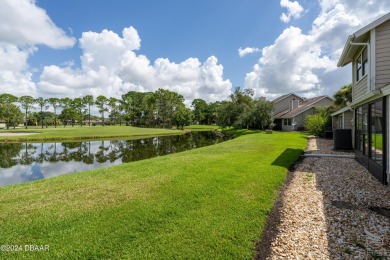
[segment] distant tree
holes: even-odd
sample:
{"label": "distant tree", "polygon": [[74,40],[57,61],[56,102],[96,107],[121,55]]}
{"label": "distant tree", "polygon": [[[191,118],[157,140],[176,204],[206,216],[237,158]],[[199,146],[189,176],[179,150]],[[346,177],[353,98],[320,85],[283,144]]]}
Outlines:
{"label": "distant tree", "polygon": [[77,110],[76,115],[77,120],[79,123],[81,127],[83,125],[84,115],[84,109],[86,106],[83,99],[81,98],[76,98],[71,101],[71,106],[76,112]]}
{"label": "distant tree", "polygon": [[272,115],[273,111],[273,104],[270,102],[262,98],[259,98],[254,101],[254,106],[252,111],[253,115],[253,123],[252,127],[255,128],[263,130],[268,127],[273,129],[273,119]]}
{"label": "distant tree", "polygon": [[172,128],[173,120],[174,122],[174,117],[177,111],[183,106],[184,106],[184,97],[181,95],[175,92],[168,91],[167,94],[168,94],[167,105],[166,109],[167,109],[166,113],[168,114],[169,118],[169,128]]}
{"label": "distant tree", "polygon": [[40,111],[39,118],[41,122],[42,130],[44,127],[44,119],[43,106],[44,108],[47,103],[47,100],[43,99],[45,98],[40,97],[35,100],[35,104],[36,102],[40,108]]}
{"label": "distant tree", "polygon": [[147,92],[145,96],[143,98],[143,105],[144,117],[145,125],[149,126],[155,125],[156,121],[156,97],[155,93],[149,92]]}
{"label": "distant tree", "polygon": [[105,96],[101,95],[97,97],[95,103],[97,106],[99,110],[99,113],[101,113],[102,123],[103,127],[105,123],[104,120],[104,112],[107,112],[108,110],[108,108],[106,106],[108,102],[108,100]]}
{"label": "distant tree", "polygon": [[39,119],[36,115],[36,113],[29,112],[27,116],[27,117],[26,121],[27,125],[36,126],[38,125],[38,119]]}
{"label": "distant tree", "polygon": [[56,98],[49,98],[48,101],[49,104],[51,104],[54,110],[54,125],[56,129],[57,123],[57,108],[60,107],[61,104],[60,99]]}
{"label": "distant tree", "polygon": [[20,102],[21,106],[25,111],[25,127],[27,130],[28,125],[27,121],[28,117],[28,113],[29,109],[33,109],[34,108],[34,104],[36,100],[33,97],[29,96],[21,96],[19,99],[19,104]]}
{"label": "distant tree", "polygon": [[18,101],[18,99],[16,96],[9,94],[3,93],[5,94],[0,94],[0,118],[6,121],[6,126],[8,130],[9,128],[10,122],[14,112],[15,106],[13,103]]}
{"label": "distant tree", "polygon": [[69,97],[65,97],[65,98],[60,99],[60,103],[59,103],[62,109],[61,113],[59,118],[61,119],[64,127],[65,128],[68,123],[69,120],[71,116],[70,105],[71,107],[71,101],[72,101]]}
{"label": "distant tree", "polygon": [[178,107],[174,116],[174,120],[177,127],[177,128],[181,127],[181,129],[183,129],[185,125],[189,125],[191,123],[192,119],[192,111],[188,108],[187,108],[183,105],[179,107]]}
{"label": "distant tree", "polygon": [[336,92],[333,96],[335,99],[335,104],[338,108],[342,108],[346,106],[348,102],[352,102],[352,86],[350,83],[349,85],[343,86],[340,90]]}
{"label": "distant tree", "polygon": [[125,119],[127,125],[130,125],[133,118],[133,99],[130,93],[130,92],[127,93],[122,95],[121,106],[121,110],[122,110],[124,114],[123,118]]}
{"label": "distant tree", "polygon": [[110,116],[109,114],[110,121],[110,125],[112,121],[116,126],[117,120],[120,117],[119,112],[119,100],[115,98],[112,97],[108,99],[108,103],[107,103],[110,108]]}
{"label": "distant tree", "polygon": [[163,129],[165,125],[165,121],[168,116],[167,111],[169,95],[169,91],[164,89],[159,88],[155,93],[156,101],[156,109],[157,121],[159,124],[161,119],[162,123]]}
{"label": "distant tree", "polygon": [[212,102],[208,104],[206,111],[206,124],[210,125],[215,124],[217,123],[218,115],[218,111],[221,104],[220,100],[215,102]]}
{"label": "distant tree", "polygon": [[253,96],[254,92],[252,89],[246,89],[242,90],[238,86],[234,91],[229,97],[229,100],[223,101],[219,107],[218,112],[218,125],[224,127],[228,126],[243,127],[247,125],[246,121],[250,120],[250,116],[254,103],[252,96]]}
{"label": "distant tree", "polygon": [[19,107],[14,104],[11,104],[9,108],[10,110],[10,115],[9,119],[7,123],[7,128],[8,130],[9,126],[13,126],[14,128],[23,122],[24,117],[22,112]]}
{"label": "distant tree", "polygon": [[91,126],[91,112],[90,110],[91,106],[95,104],[94,97],[92,95],[88,95],[83,97],[83,101],[85,105],[88,105],[88,114],[89,126]]}
{"label": "distant tree", "polygon": [[207,122],[207,114],[208,104],[203,99],[197,98],[199,99],[194,99],[191,106],[194,108],[193,113],[194,119],[197,123],[202,124],[206,124]]}

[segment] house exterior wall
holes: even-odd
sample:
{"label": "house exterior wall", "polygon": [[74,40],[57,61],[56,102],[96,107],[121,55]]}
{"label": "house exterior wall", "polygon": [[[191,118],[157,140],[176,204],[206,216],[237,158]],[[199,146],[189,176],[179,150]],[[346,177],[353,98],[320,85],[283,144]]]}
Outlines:
{"label": "house exterior wall", "polygon": [[282,131],[293,131],[294,128],[297,129],[293,126],[291,125],[287,126],[289,125],[284,125],[284,122],[282,125]]}
{"label": "house exterior wall", "polygon": [[345,112],[344,113],[344,129],[353,129],[353,119],[354,115],[352,111],[347,111]]}
{"label": "house exterior wall", "polygon": [[334,116],[332,118],[332,129],[353,129],[353,119],[354,115],[352,111],[350,110],[347,111],[342,113]]}
{"label": "house exterior wall", "polygon": [[379,89],[390,83],[390,20],[375,28],[375,33],[376,37],[375,44],[375,56],[376,54],[375,61],[376,66],[375,81],[375,89]]}
{"label": "house exterior wall", "polygon": [[367,74],[360,80],[357,83],[356,78],[356,61],[353,61],[352,63],[353,85],[352,83],[353,88],[352,93],[352,101],[354,101],[364,96],[367,92],[368,77]]}
{"label": "house exterior wall", "polygon": [[294,126],[290,125],[290,126],[282,124],[282,130],[285,131],[292,131],[296,130],[301,127],[304,127],[305,119],[306,121],[307,116],[314,114],[314,108],[311,108],[299,114],[292,118],[291,118],[293,123],[294,121],[295,125]]}
{"label": "house exterior wall", "polygon": [[274,114],[277,114],[289,108],[290,107],[290,103],[294,98],[296,101],[300,101],[303,100],[299,97],[295,95],[291,95],[287,97],[278,102],[274,103]]}
{"label": "house exterior wall", "polygon": [[341,123],[342,123],[341,121],[343,116],[341,115],[343,114],[338,114],[340,115],[332,116],[332,130],[339,129],[343,128],[342,127]]}
{"label": "house exterior wall", "polygon": [[331,99],[329,98],[325,98],[315,103],[315,107],[328,107],[333,105],[334,103],[335,102]]}
{"label": "house exterior wall", "polygon": [[[293,131],[298,129],[299,128],[304,127],[307,116],[314,114],[314,107],[312,107],[291,118],[292,122],[296,123],[293,127],[293,125],[284,125],[284,120],[283,118],[282,130],[285,131]],[[328,107],[332,105],[334,103],[332,99],[328,98],[324,98],[313,105],[316,107]]]}
{"label": "house exterior wall", "polygon": [[314,114],[314,108],[309,108],[311,109],[307,110],[300,114],[295,117],[294,119],[296,123],[295,129],[297,129],[299,127],[304,127],[305,121],[307,117],[308,116]]}

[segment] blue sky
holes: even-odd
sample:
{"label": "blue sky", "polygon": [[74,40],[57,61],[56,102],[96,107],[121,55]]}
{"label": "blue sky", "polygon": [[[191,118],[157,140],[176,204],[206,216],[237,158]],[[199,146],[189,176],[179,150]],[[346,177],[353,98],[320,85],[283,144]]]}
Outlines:
{"label": "blue sky", "polygon": [[[243,86],[245,75],[258,60],[259,55],[250,55],[243,59],[239,57],[237,51],[240,47],[255,46],[266,46],[272,43],[275,39],[286,26],[279,18],[282,8],[277,1],[259,1],[254,0],[234,1],[218,0],[208,1],[204,0],[196,1],[185,0],[181,1],[174,0],[162,1],[155,0],[137,1],[116,0],[112,1],[101,0],[89,1],[70,0],[64,1],[40,0],[36,4],[45,9],[56,25],[79,40],[82,33],[88,31],[99,32],[106,28],[120,34],[124,27],[133,26],[139,33],[141,40],[141,48],[138,53],[144,54],[152,61],[160,57],[168,58],[174,62],[179,63],[190,57],[196,57],[203,61],[213,54],[224,67],[224,75],[232,81],[233,86]],[[76,47],[60,51],[51,49],[43,46],[38,53],[31,58],[32,65],[42,67],[48,64],[59,64],[72,59],[79,66],[81,50]]]}
{"label": "blue sky", "polygon": [[309,97],[317,95],[331,95],[341,87],[351,81],[351,72],[349,67],[341,69],[336,67],[337,61],[348,35],[377,18],[390,11],[390,2],[377,0],[282,0],[278,1],[252,0],[200,0],[196,1],[184,0],[145,0],[141,1],[107,0],[82,1],[78,0],[4,0],[0,5],[0,62],[0,92],[10,92],[16,95],[74,97],[88,94],[114,96],[118,97],[130,90],[143,91],[153,91],[160,87],[179,92],[190,102],[195,98],[202,98],[209,102],[224,99],[231,93],[232,88],[239,86],[254,89],[257,96],[266,96],[269,100],[286,93],[293,92]]}

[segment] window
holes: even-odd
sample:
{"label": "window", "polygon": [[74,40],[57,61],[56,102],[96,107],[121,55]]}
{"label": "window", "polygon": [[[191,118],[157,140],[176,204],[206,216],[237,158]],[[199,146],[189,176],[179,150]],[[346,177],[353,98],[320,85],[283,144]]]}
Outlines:
{"label": "window", "polygon": [[292,124],[292,119],[290,118],[288,119],[284,119],[284,125],[287,126],[291,126]]}
{"label": "window", "polygon": [[375,161],[379,164],[382,165],[383,153],[383,105],[382,100],[379,100],[374,103],[370,104],[370,108],[371,116],[370,120],[371,128],[371,159]]}
{"label": "window", "polygon": [[359,55],[356,61],[356,81],[358,81],[362,79],[368,72],[368,59],[367,48],[365,47],[361,53]]}
{"label": "window", "polygon": [[366,104],[356,109],[355,148],[360,151],[366,156],[380,165],[384,164],[383,163],[383,146],[384,142],[383,137],[383,127],[384,123],[383,112],[383,100],[379,99],[369,104],[370,105]]}

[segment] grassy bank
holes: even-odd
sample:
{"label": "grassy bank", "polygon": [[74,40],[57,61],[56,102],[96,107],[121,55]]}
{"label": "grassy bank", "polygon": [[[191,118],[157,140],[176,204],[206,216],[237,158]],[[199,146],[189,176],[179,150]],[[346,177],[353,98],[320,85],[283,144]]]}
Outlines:
{"label": "grassy bank", "polygon": [[122,165],[80,173],[71,174],[35,182],[0,188],[0,230],[1,244],[10,245],[49,245],[49,252],[12,252],[0,251],[0,258],[25,258],[98,259],[106,258],[117,259],[194,258],[201,259],[251,259],[258,239],[276,195],[276,190],[285,179],[287,168],[298,158],[306,144],[305,136],[298,133],[276,133],[269,135],[261,133],[242,136],[220,144],[180,153]]}
{"label": "grassy bank", "polygon": [[[0,130],[0,142],[19,141],[39,141],[62,140],[80,140],[93,139],[116,138],[120,137],[125,138],[129,138],[139,136],[153,136],[175,134],[180,134],[184,131],[178,130],[134,127],[126,126],[98,126],[94,127],[82,126],[84,127],[76,126],[72,127],[68,126],[69,127],[45,128],[32,127],[28,129],[20,129]],[[32,135],[18,136],[1,136],[1,133],[27,133],[37,133]]]}
{"label": "grassy bank", "polygon": [[185,126],[184,128],[185,130],[198,131],[210,131],[219,129],[221,127],[214,125],[188,125],[190,126]]}

